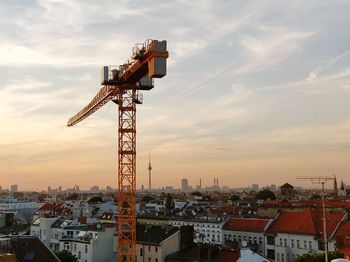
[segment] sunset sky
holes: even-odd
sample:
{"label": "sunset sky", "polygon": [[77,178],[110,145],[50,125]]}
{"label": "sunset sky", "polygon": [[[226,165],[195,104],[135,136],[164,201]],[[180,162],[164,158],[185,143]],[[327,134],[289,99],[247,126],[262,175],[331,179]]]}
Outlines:
{"label": "sunset sky", "polygon": [[186,1],[118,1],[114,0],[94,1],[34,1],[6,0],[0,2],[0,186],[7,188],[12,184],[19,184],[19,190],[26,189],[35,190],[61,186],[68,188],[77,184],[86,189],[93,185],[117,187],[117,107],[111,102],[75,127],[66,127],[67,120],[89,102],[99,89],[99,71],[101,66],[122,64],[130,55],[133,45],[150,38],[168,41],[168,76],[156,80],[155,89],[144,93],[144,105],[138,105],[137,120],[137,187],[148,184],[148,151],[152,152],[153,186],[157,188],[168,185],[180,188],[180,180],[186,177],[191,185],[199,184],[200,177],[203,185],[213,185],[213,178],[219,178],[220,185],[239,187],[257,183],[261,186],[288,182],[294,185],[308,186],[295,181],[295,175],[335,175],[350,185],[350,1]]}

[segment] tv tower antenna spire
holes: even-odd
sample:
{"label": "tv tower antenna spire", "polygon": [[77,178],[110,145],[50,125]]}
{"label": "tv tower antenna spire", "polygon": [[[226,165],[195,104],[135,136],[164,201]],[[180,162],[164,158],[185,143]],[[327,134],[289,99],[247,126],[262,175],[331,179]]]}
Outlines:
{"label": "tv tower antenna spire", "polygon": [[151,183],[151,173],[152,169],[151,160],[151,154],[149,150],[149,163],[148,167],[149,175],[149,190],[153,189],[152,188]]}

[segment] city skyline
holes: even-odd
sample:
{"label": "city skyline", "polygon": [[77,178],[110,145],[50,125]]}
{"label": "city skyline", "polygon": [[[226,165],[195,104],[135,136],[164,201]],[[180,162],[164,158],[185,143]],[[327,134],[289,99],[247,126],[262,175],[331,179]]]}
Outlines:
{"label": "city skyline", "polygon": [[170,51],[168,77],[156,81],[156,88],[149,93],[144,93],[144,104],[138,107],[137,126],[137,188],[148,185],[148,151],[152,150],[152,187],[158,188],[167,185],[180,185],[179,181],[186,176],[193,186],[202,178],[202,184],[211,184],[213,178],[218,178],[221,185],[236,187],[264,183],[280,185],[286,182],[298,185],[294,177],[304,175],[336,175],[349,185],[350,105],[350,32],[342,28],[350,22],[348,1],[334,1],[322,4],[318,1],[268,2],[223,2],[205,1],[188,3],[181,0],[160,4],[108,1],[104,4],[66,1],[29,1],[24,3],[0,2],[2,26],[0,30],[1,84],[0,164],[2,187],[8,187],[13,184],[25,185],[29,188],[45,188],[49,185],[68,187],[78,184],[85,189],[95,184],[117,186],[116,106],[111,103],[74,129],[65,127],[68,118],[86,104],[99,89],[99,69],[104,65],[123,63],[131,53],[130,47],[149,38],[166,39]]}

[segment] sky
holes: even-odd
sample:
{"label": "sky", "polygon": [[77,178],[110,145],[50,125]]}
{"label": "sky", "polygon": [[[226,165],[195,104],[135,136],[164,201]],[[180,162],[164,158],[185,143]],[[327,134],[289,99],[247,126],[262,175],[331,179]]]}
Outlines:
{"label": "sky", "polygon": [[73,127],[66,127],[67,120],[89,102],[99,89],[99,69],[105,65],[119,65],[129,58],[133,45],[151,39],[167,40],[169,54],[167,76],[156,80],[154,90],[144,92],[144,103],[137,106],[137,187],[148,186],[148,155],[151,150],[153,186],[157,188],[170,185],[180,188],[181,178],[187,178],[194,187],[202,178],[202,185],[213,185],[213,178],[218,178],[220,186],[239,187],[257,183],[261,186],[288,182],[294,185],[306,185],[296,181],[295,176],[334,175],[350,185],[350,31],[349,0],[319,1],[184,1],[125,1],[3,0],[0,5],[0,186],[7,188],[12,184],[18,184],[20,189],[35,190],[61,186],[65,188],[76,185],[88,189],[91,185],[117,187],[117,109],[115,104],[109,103],[87,119]]}

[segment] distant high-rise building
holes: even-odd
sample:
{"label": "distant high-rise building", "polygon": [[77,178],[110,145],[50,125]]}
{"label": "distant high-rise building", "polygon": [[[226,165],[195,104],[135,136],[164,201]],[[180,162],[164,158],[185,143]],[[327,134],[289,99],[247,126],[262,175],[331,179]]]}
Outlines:
{"label": "distant high-rise building", "polygon": [[192,191],[192,187],[190,185],[189,187],[188,181],[185,177],[183,180],[182,178],[181,185],[181,190],[186,193],[190,192]]}
{"label": "distant high-rise building", "polygon": [[196,186],[196,189],[197,191],[201,191],[202,187],[201,178],[199,181],[199,185]]}
{"label": "distant high-rise building", "polygon": [[47,191],[49,195],[51,192],[51,186],[48,186],[48,187]]}
{"label": "distant high-rise building", "polygon": [[18,190],[18,185],[16,184],[12,185],[11,186],[11,193],[16,193]]}
{"label": "distant high-rise building", "polygon": [[96,185],[95,185],[91,187],[90,191],[93,193],[99,193],[100,191],[98,186]]}
{"label": "distant high-rise building", "polygon": [[181,188],[184,193],[187,189],[188,185],[188,180],[185,178],[183,178],[181,182]]}
{"label": "distant high-rise building", "polygon": [[277,186],[274,184],[273,184],[270,186],[270,190],[274,192],[278,191],[277,190]]}
{"label": "distant high-rise building", "polygon": [[252,184],[252,186],[251,186],[253,191],[257,191],[255,192],[259,191],[259,185],[257,184]]}
{"label": "distant high-rise building", "polygon": [[58,191],[58,192],[62,192],[62,186],[59,186]]}
{"label": "distant high-rise building", "polygon": [[152,172],[151,158],[150,151],[149,153],[149,163],[148,167],[149,175],[149,190],[153,189],[152,188],[151,183],[151,170]]}

